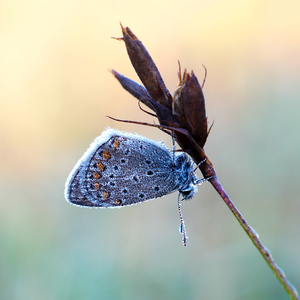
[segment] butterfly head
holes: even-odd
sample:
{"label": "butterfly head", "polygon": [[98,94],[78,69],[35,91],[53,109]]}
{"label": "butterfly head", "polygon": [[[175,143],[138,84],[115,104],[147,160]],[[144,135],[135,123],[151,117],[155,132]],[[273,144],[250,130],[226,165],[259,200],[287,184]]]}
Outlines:
{"label": "butterfly head", "polygon": [[197,191],[197,182],[198,180],[194,172],[192,162],[191,160],[186,153],[182,153],[176,157],[175,164],[178,171],[179,176],[178,181],[178,190],[181,195],[182,195],[184,200],[186,200],[190,199],[195,196],[195,195]]}

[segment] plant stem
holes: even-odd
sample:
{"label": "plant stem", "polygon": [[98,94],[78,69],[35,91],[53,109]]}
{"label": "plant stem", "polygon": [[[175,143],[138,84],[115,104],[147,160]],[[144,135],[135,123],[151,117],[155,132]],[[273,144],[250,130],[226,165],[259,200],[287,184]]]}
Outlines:
{"label": "plant stem", "polygon": [[263,257],[273,272],[292,300],[299,300],[299,297],[297,291],[293,285],[287,280],[285,275],[283,271],[277,265],[272,257],[270,252],[261,242],[258,235],[246,221],[229,197],[221,185],[216,176],[210,180],[210,182],[232,212],[251,240]]}

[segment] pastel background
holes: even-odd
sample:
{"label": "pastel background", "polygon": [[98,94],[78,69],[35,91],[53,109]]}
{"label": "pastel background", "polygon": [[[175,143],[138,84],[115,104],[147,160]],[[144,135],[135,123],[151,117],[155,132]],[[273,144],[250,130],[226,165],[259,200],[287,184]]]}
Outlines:
{"label": "pastel background", "polygon": [[299,0],[277,1],[156,1],[94,1],[72,0],[37,1],[5,0],[0,2],[0,297],[7,300],[103,299],[171,299],[274,300],[290,299],[221,199],[208,183],[201,186],[196,197],[182,206],[189,237],[187,247],[183,248],[178,228],[177,194],[131,207],[113,210],[87,209],[69,205],[63,197],[64,183],[70,171],[89,145],[107,126],[141,134],[151,139],[162,140],[171,146],[171,139],[157,129],[119,123],[107,119],[106,115],[124,119],[153,122],[153,118],[139,111],[136,100],[125,91],[108,71],[112,68],[132,79],[138,80],[127,56],[124,44],[111,38],[121,36],[119,21],[130,28],[144,43],[157,65],[172,94],[177,85],[178,59],[188,71],[193,70],[201,83],[204,75],[203,63],[209,72],[204,89],[209,122],[214,124],[205,149],[215,167],[220,181],[245,218],[257,232],[291,282],[300,290],[300,80],[300,4]]}

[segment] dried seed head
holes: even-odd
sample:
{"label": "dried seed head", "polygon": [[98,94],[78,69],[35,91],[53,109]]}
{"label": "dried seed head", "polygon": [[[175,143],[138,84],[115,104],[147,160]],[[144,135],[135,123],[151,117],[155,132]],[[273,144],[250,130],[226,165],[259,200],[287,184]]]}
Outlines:
{"label": "dried seed head", "polygon": [[166,87],[162,78],[155,64],[150,55],[142,43],[132,32],[128,27],[125,28],[121,25],[123,36],[128,55],[135,70],[137,74],[147,90],[152,99],[157,102],[171,109],[172,98],[170,93]]}
{"label": "dried seed head", "polygon": [[159,127],[168,133],[173,132],[175,138],[182,150],[186,152],[198,163],[205,161],[200,167],[203,174],[206,178],[213,176],[214,172],[213,168],[203,149],[205,143],[208,135],[204,96],[200,85],[196,77],[192,71],[189,75],[185,70],[182,77],[180,67],[179,70],[179,84],[177,89],[172,97],[165,85],[163,80],[153,60],[142,43],[132,32],[128,27],[124,28],[121,24],[123,36],[122,39],[125,43],[128,54],[132,64],[144,87],[120,74],[115,71],[112,72],[126,90],[154,111],[157,118],[162,126],[140,122],[132,122],[146,125]]}
{"label": "dried seed head", "polygon": [[173,102],[172,106],[173,114],[179,118],[184,128],[188,130],[191,135],[200,147],[204,148],[203,147],[206,141],[207,135],[207,120],[206,116],[204,95],[203,94],[202,89],[193,71],[189,75],[185,69],[182,78],[181,76],[181,72],[179,67],[179,83],[178,87],[175,92],[173,98]]}

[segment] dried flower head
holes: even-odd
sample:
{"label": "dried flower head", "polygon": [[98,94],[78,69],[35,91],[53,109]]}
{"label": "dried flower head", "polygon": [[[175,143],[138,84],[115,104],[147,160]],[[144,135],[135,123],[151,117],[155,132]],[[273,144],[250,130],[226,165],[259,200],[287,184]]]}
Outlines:
{"label": "dried flower head", "polygon": [[[123,36],[117,40],[124,40],[128,55],[136,72],[144,86],[137,83],[113,70],[111,71],[124,88],[136,98],[152,110],[160,123],[159,127],[169,134],[172,134],[183,151],[187,152],[195,161],[198,165],[201,161],[206,161],[199,166],[205,178],[211,178],[215,174],[211,163],[203,150],[209,131],[207,127],[207,121],[203,91],[193,71],[189,74],[185,69],[181,76],[181,69],[179,64],[179,84],[172,97],[163,80],[154,62],[146,49],[142,43],[133,33],[128,27],[125,28],[121,25]],[[146,125],[154,126],[153,125],[142,123]]]}

